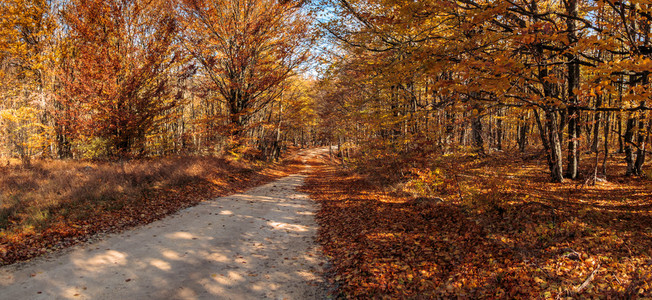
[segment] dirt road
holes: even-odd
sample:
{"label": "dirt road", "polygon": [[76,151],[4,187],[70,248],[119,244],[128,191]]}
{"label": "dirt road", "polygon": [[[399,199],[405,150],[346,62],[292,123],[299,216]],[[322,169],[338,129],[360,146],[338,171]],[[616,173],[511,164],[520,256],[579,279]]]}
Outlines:
{"label": "dirt road", "polygon": [[[0,299],[266,299],[324,299],[326,295],[320,274],[324,261],[314,240],[317,226],[314,220],[315,205],[307,195],[297,192],[296,188],[302,185],[305,174],[296,174],[256,188],[244,193],[208,201],[151,224],[133,230],[110,236],[99,242],[76,247],[64,254],[0,268]],[[304,155],[317,155],[321,150],[313,150]]]}

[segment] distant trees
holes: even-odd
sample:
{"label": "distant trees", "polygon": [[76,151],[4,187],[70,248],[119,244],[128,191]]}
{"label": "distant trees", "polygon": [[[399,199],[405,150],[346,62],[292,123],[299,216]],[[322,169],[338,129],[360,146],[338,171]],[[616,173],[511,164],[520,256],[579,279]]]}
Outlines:
{"label": "distant trees", "polygon": [[47,102],[50,98],[49,89],[52,83],[50,70],[50,66],[54,55],[51,40],[57,27],[55,17],[48,0],[10,0],[0,3],[0,69],[0,123],[5,149],[17,155],[28,165],[31,155],[49,155],[51,151],[47,146],[50,132],[48,123],[45,119]]}
{"label": "distant trees", "polygon": [[240,136],[253,116],[266,107],[283,92],[283,82],[293,75],[295,70],[309,57],[309,22],[301,11],[301,2],[293,1],[261,0],[222,0],[218,1],[184,0],[181,5],[186,26],[183,37],[184,46],[201,66],[202,84],[204,89],[216,92],[215,100],[224,104],[228,110],[229,131],[236,137]]}
{"label": "distant trees", "polygon": [[38,117],[38,112],[36,109],[26,106],[15,109],[5,109],[0,112],[0,123],[2,142],[6,143],[19,157],[22,161],[24,165],[30,165],[31,157],[39,152],[46,151],[52,135],[51,128],[41,123]]}

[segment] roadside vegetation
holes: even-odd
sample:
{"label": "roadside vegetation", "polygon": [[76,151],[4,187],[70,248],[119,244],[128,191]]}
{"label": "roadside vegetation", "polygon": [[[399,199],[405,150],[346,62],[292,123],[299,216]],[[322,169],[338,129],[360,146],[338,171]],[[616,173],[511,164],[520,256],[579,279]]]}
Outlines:
{"label": "roadside vegetation", "polygon": [[280,163],[273,164],[249,159],[206,157],[181,157],[134,160],[119,162],[106,162],[59,160],[34,160],[28,168],[18,161],[9,161],[0,167],[0,207],[0,266],[28,259],[85,241],[99,234],[119,231],[155,221],[179,210],[216,197],[241,191],[298,171],[300,165],[289,156],[296,154],[296,149],[289,152]]}

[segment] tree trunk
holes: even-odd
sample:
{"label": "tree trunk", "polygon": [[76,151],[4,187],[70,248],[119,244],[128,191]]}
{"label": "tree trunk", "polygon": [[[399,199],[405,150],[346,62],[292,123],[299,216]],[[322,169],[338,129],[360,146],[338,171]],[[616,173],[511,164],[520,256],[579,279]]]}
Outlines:
{"label": "tree trunk", "polygon": [[559,138],[557,115],[554,111],[548,110],[546,113],[546,122],[548,129],[548,133],[550,145],[551,149],[549,154],[551,163],[550,168],[552,181],[559,183],[563,181],[562,161],[561,156],[562,158],[561,142]]}
{"label": "tree trunk", "polygon": [[[618,112],[616,115],[617,129],[618,135],[619,149],[617,153],[623,153],[624,151],[624,138],[622,130],[622,112]],[[624,78],[622,75],[620,78],[621,83],[618,84],[618,101],[617,105],[622,105],[623,101],[622,102],[623,84]]]}
{"label": "tree trunk", "polygon": [[649,139],[650,131],[652,128],[652,120],[648,120],[647,124],[647,128],[644,128],[646,113],[641,112],[641,118],[639,122],[638,147],[634,169],[636,175],[643,175],[642,168],[645,162],[647,143]]}
{"label": "tree trunk", "polygon": [[558,133],[557,117],[555,112],[551,110],[545,110],[546,118],[546,125],[544,128],[539,114],[536,109],[534,109],[535,119],[537,124],[544,149],[546,153],[546,157],[551,175],[551,181],[559,183],[563,181],[563,177],[561,155],[561,144]]}
{"label": "tree trunk", "polygon": [[[641,111],[639,116],[638,145],[637,153],[634,168],[635,174],[640,176],[644,174],[642,171],[642,167],[645,161],[646,153],[646,147],[652,125],[652,120],[648,120],[648,111]],[[649,20],[644,21],[642,25],[642,33],[644,33],[644,43],[645,47],[648,47],[650,43],[650,25]],[[649,71],[644,71],[641,75],[641,83],[644,87],[649,88]],[[640,105],[645,106],[646,104],[646,100],[641,100]],[[647,119],[647,127],[645,125]]]}
{"label": "tree trunk", "polygon": [[498,114],[497,122],[496,127],[497,125],[496,140],[496,146],[498,150],[503,150],[503,125],[502,118],[504,114],[503,110],[502,109],[498,109],[497,115]]}
{"label": "tree trunk", "polygon": [[[520,124],[518,128],[518,140],[517,138],[519,150],[520,152],[524,152],[526,147],[528,143],[529,120],[524,116],[523,115],[520,119]],[[528,114],[529,116],[529,111]]]}
{"label": "tree trunk", "polygon": [[569,118],[568,125],[568,162],[566,176],[571,179],[576,179],[578,175],[579,155],[579,112],[574,108],[569,108],[568,111]]}
{"label": "tree trunk", "polygon": [[630,112],[630,115],[627,121],[626,130],[623,143],[625,144],[624,150],[625,154],[625,160],[627,164],[626,176],[637,175],[634,165],[636,159],[635,154],[633,150],[633,143],[634,133],[636,125],[636,120],[634,116]]}
{"label": "tree trunk", "polygon": [[[600,123],[601,119],[601,113],[597,111],[594,115],[593,130],[593,137],[592,141],[591,150],[593,153],[598,152],[599,136]],[[603,96],[599,95],[596,98],[596,108],[598,108],[602,106],[602,97]]]}
{"label": "tree trunk", "polygon": [[[604,155],[602,165],[602,174],[606,177],[607,173],[607,169],[606,166],[607,160],[609,153],[609,147],[608,149],[609,141],[609,135],[611,124],[611,119],[612,113],[606,113],[605,118],[605,122],[603,130],[604,142],[603,151],[604,149]],[[609,96],[609,105],[611,105],[611,96]]]}
{"label": "tree trunk", "polygon": [[604,142],[604,148],[603,146],[604,155],[602,165],[602,173],[606,178],[607,172],[606,167],[607,159],[609,155],[608,143],[609,133],[608,125],[610,116],[610,114],[607,114],[606,118],[606,122],[605,126],[603,130]]}
{"label": "tree trunk", "polygon": [[56,132],[57,150],[57,154],[60,159],[72,158],[71,144],[69,139],[65,132],[63,125],[57,125],[55,130]]}
{"label": "tree trunk", "polygon": [[474,116],[472,120],[472,124],[471,125],[472,129],[472,133],[474,146],[479,154],[483,155],[485,154],[484,145],[484,141],[482,135],[482,127],[481,116]]}
{"label": "tree trunk", "polygon": [[[576,179],[578,175],[579,159],[580,117],[580,113],[575,106],[578,103],[575,91],[579,89],[580,79],[580,68],[579,61],[575,53],[571,53],[567,55],[568,63],[568,85],[567,89],[568,99],[571,105],[568,109],[568,143],[568,161],[567,176],[572,179]],[[570,46],[577,44],[577,32],[576,20],[578,13],[577,0],[567,0],[565,2],[568,16],[566,20],[568,31],[568,38]]]}

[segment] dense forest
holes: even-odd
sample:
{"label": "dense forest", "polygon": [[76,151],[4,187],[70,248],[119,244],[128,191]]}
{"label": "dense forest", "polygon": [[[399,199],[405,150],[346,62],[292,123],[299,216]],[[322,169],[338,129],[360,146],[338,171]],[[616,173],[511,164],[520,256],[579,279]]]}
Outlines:
{"label": "dense forest", "polygon": [[[334,267],[341,295],[349,297],[446,297],[451,296],[515,298],[576,296],[584,292],[621,298],[651,295],[650,226],[651,168],[646,164],[652,128],[650,77],[652,70],[652,2],[648,0],[460,0],[213,0],[5,0],[0,5],[0,152],[3,159],[19,161],[23,169],[38,161],[147,161],[155,158],[225,156],[272,162],[296,147],[330,147],[330,158],[304,188],[324,206],[320,214],[321,238]],[[359,242],[361,233],[375,234],[375,243]],[[4,208],[5,225],[19,215]]]}
{"label": "dense forest", "polygon": [[[650,128],[648,93],[650,62],[650,8],[646,2],[574,1],[426,1],[415,3],[396,1],[342,1],[311,3],[285,1],[20,1],[3,1],[1,35],[3,155],[23,158],[90,158],[156,156],[183,153],[218,153],[246,145],[263,152],[265,157],[275,157],[284,143],[335,143],[355,146],[371,157],[433,152],[445,153],[466,147],[482,155],[494,150],[542,148],[553,181],[579,178],[582,164],[593,166],[595,175],[606,173],[606,156],[615,152],[623,155],[629,175],[643,175]],[[586,150],[595,154],[600,166],[579,159]]]}
{"label": "dense forest", "polygon": [[308,58],[313,41],[308,14],[296,2],[254,1],[5,1],[1,4],[0,59],[2,82],[2,153],[6,156],[17,156],[26,162],[33,158],[100,158],[157,156],[175,154],[209,154],[249,146],[264,152],[265,157],[277,157],[281,141],[307,142],[311,137],[310,89],[314,82],[299,74]]}
{"label": "dense forest", "polygon": [[[340,1],[335,4],[338,17],[325,23],[325,29],[341,46],[333,53],[320,90],[326,104],[345,109],[331,114],[346,116],[348,126],[346,140],[358,140],[365,135],[364,143],[368,149],[378,149],[385,154],[433,151],[444,153],[455,150],[457,146],[470,146],[481,155],[493,150],[514,149],[524,151],[530,145],[544,150],[552,181],[561,182],[563,178],[578,179],[582,164],[594,166],[597,174],[604,173],[607,154],[620,152],[627,163],[627,175],[642,175],[650,129],[649,107],[650,37],[650,6],[644,2],[568,1],[429,1],[405,4],[399,1]],[[580,162],[581,152],[595,153],[601,163],[599,167],[592,161]],[[337,122],[335,128],[347,126]]]}

